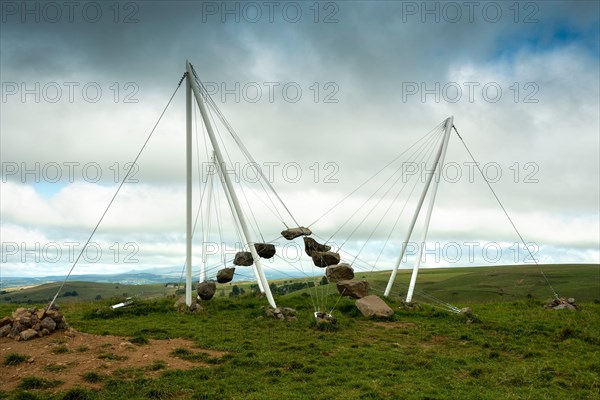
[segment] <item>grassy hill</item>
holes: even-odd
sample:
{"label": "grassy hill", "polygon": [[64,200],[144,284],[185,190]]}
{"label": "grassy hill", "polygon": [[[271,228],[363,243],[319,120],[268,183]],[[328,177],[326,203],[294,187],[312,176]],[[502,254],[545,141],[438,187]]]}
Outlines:
{"label": "grassy hill", "polygon": [[[61,304],[65,302],[82,301],[88,301],[135,296],[147,297],[149,298],[171,294],[175,292],[175,288],[167,288],[162,284],[136,285],[126,285],[111,283],[83,282],[72,281],[66,283],[56,301]],[[6,293],[0,296],[0,304],[5,303],[45,304],[53,298],[61,284],[60,282],[55,282],[41,285],[29,288],[10,290]]]}
{"label": "grassy hill", "polygon": [[[452,304],[467,304],[534,299],[544,300],[552,297],[552,292],[540,271],[543,270],[549,282],[561,297],[575,297],[578,301],[589,302],[600,299],[600,264],[574,264],[572,265],[527,265],[461,268],[423,269],[419,272],[414,300],[426,303],[431,302],[431,296]],[[129,285],[73,281],[66,283],[58,300],[60,303],[72,301],[86,301],[134,296],[141,298],[151,298],[175,293],[175,288],[166,288],[163,284]],[[0,296],[0,303],[47,303],[54,295],[61,283],[51,283],[30,288],[8,292]],[[354,279],[365,279],[370,282],[373,294],[382,295],[389,278],[389,271],[366,273],[357,272]],[[391,297],[405,298],[411,270],[399,270]],[[252,282],[237,282],[218,286],[217,297],[228,297],[235,284],[249,294],[252,290]],[[295,283],[319,283],[320,277],[313,278],[300,278],[270,281],[279,288]],[[334,284],[327,287],[300,290],[294,294],[311,293],[318,296],[337,295]]]}
{"label": "grassy hill", "polygon": [[[469,399],[594,399],[600,395],[600,304],[583,302],[581,311],[545,310],[542,301],[531,300],[472,305],[477,318],[470,322],[464,317],[425,306],[410,310],[399,308],[399,301],[388,300],[396,314],[389,320],[368,320],[357,312],[353,300],[346,298],[337,299],[334,315],[340,320],[338,329],[320,330],[313,324],[311,298],[301,295],[278,296],[279,305],[297,308],[298,320],[281,321],[264,317],[265,298],[248,295],[236,298],[216,298],[203,304],[204,310],[198,314],[174,312],[174,298],[160,298],[138,302],[130,308],[109,311],[107,301],[65,303],[62,309],[70,325],[81,332],[134,338],[143,348],[144,338],[160,339],[183,338],[192,340],[198,348],[223,351],[228,354],[209,366],[201,364],[189,370],[171,369],[162,364],[157,374],[150,375],[147,368],[139,365],[111,373],[98,369],[93,382],[80,389],[61,390],[61,374],[64,368],[77,368],[77,364],[52,368],[53,388],[25,388],[0,393],[1,399],[265,399]],[[18,374],[18,368],[1,365],[2,373]],[[2,304],[0,314],[7,315],[15,306]],[[80,350],[66,348],[75,355]],[[57,343],[66,343],[58,336]],[[35,360],[47,363],[53,360]],[[106,363],[119,363],[118,359]]]}

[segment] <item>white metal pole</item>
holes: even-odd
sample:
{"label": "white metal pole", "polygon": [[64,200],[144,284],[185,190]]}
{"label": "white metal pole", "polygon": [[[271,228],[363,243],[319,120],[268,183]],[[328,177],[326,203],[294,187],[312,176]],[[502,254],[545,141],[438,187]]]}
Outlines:
{"label": "white metal pole", "polygon": [[[238,199],[228,174],[223,171],[223,175],[227,189],[231,195],[231,199],[240,223],[241,228],[250,251],[252,255],[258,276],[257,277],[262,283],[269,304],[274,308],[277,308],[271,292],[258,255],[255,248],[244,216],[241,210]],[[226,170],[226,164],[223,159],[219,145],[214,133],[200,90],[197,83],[194,78],[193,70],[190,63],[186,61],[186,68],[188,73],[187,78],[190,83],[203,119],[219,165],[222,169]]]}
{"label": "white metal pole", "polygon": [[[427,178],[422,192],[414,213],[405,239],[402,244],[401,252],[392,271],[391,275],[383,296],[388,297],[390,293],[396,277],[399,266],[404,256],[408,242],[409,242],[425,198],[434,174],[430,174]],[[434,172],[441,156],[443,149],[445,136],[434,159]],[[446,122],[450,119],[449,117]]]}
{"label": "white metal pole", "polygon": [[[202,246],[203,264],[200,273],[200,277],[199,282],[203,282],[206,281],[206,272],[207,262],[206,245],[210,230],[211,226],[211,211],[213,190],[214,180],[214,174],[217,170],[213,170],[210,176],[210,181],[208,182],[207,195],[207,204],[206,221],[206,225],[203,230],[203,239]],[[214,157],[214,153],[211,159],[211,164],[212,168],[215,168]]]}
{"label": "white metal pole", "polygon": [[[224,176],[223,172],[218,165],[214,165],[217,169],[219,176],[221,182],[228,202],[232,211],[235,209],[231,196],[227,189],[227,187],[224,181]],[[235,212],[232,212],[234,218],[234,222],[238,228],[241,233],[241,225],[237,216]],[[266,293],[262,283],[261,279],[257,279],[258,286],[261,293]],[[258,272],[254,263],[253,262],[252,268],[255,276],[258,277]]]}
{"label": "white metal pole", "polygon": [[443,150],[440,158],[437,164],[437,168],[433,170],[432,176],[436,174],[436,169],[438,172],[438,177],[434,181],[431,197],[424,224],[424,228],[418,256],[415,266],[413,269],[409,286],[406,299],[407,304],[411,302],[421,261],[422,254],[424,249],[431,217],[439,183],[442,177],[442,171],[444,160],[453,123],[453,115],[446,120],[446,130],[442,146]]}
{"label": "white metal pole", "polygon": [[191,265],[192,251],[192,111],[192,94],[189,76],[188,77],[186,87],[186,278],[185,301],[188,308],[192,303],[192,269]]}

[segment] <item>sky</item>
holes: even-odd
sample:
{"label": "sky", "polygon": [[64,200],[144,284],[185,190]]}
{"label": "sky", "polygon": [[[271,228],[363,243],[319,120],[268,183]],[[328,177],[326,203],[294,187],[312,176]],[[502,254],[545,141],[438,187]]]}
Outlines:
{"label": "sky", "polygon": [[[309,258],[301,255],[301,241],[289,242],[277,237],[286,226],[309,225],[330,209],[334,209],[310,227],[318,240],[343,248],[342,260],[364,270],[393,267],[426,179],[426,165],[407,158],[414,144],[450,117],[522,237],[539,263],[600,263],[600,114],[600,13],[598,1],[469,2],[354,1],[290,2],[183,1],[75,2],[2,1],[0,31],[0,133],[2,177],[0,194],[1,276],[65,275],[83,249],[73,274],[112,273],[183,265],[185,258],[185,81],[161,117],[190,60],[213,100],[277,191],[293,218],[251,178],[253,170],[214,113],[212,121],[230,162],[240,175],[234,180],[255,242],[276,240],[281,256],[265,262],[267,276],[278,270],[294,275],[316,273]],[[452,131],[428,232],[423,267],[451,267],[532,263],[530,256],[457,135]],[[193,108],[193,211],[203,210],[195,228],[193,270],[200,268],[204,231],[213,251],[206,265],[220,265],[221,252],[233,256],[239,237],[219,180],[209,198],[210,147],[199,111]],[[418,255],[429,193],[400,267],[412,268]],[[160,117],[159,124],[86,249],[83,248],[132,162]],[[416,175],[415,189],[396,194],[403,182]],[[401,165],[402,178],[385,181]],[[384,172],[368,180],[400,155]],[[437,149],[432,140],[429,155]],[[337,203],[359,186],[352,196]]]}

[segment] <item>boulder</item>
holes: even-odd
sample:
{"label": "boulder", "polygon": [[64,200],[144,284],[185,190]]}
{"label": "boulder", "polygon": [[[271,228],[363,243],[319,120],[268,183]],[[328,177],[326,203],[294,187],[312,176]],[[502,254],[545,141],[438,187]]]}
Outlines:
{"label": "boulder", "polygon": [[220,283],[227,283],[231,281],[232,281],[235,272],[235,268],[231,267],[232,268],[224,268],[218,271],[217,276],[217,282]]}
{"label": "boulder", "polygon": [[311,230],[305,227],[298,227],[296,228],[290,228],[285,230],[281,232],[281,234],[284,238],[288,240],[292,240],[300,236],[305,236],[313,234]]}
{"label": "boulder", "polygon": [[368,296],[370,287],[368,281],[358,281],[344,280],[336,283],[338,291],[342,296],[346,296],[355,298],[359,299],[363,297]]}
{"label": "boulder", "polygon": [[356,306],[362,314],[364,316],[369,318],[372,317],[378,317],[387,318],[391,317],[394,313],[392,309],[379,297],[375,295],[369,295],[359,299],[355,301]]}
{"label": "boulder", "polygon": [[273,244],[261,243],[255,243],[254,245],[257,252],[259,256],[266,259],[270,259],[271,258],[275,255],[276,251],[275,247]]}
{"label": "boulder", "polygon": [[318,243],[317,241],[312,238],[308,237],[304,237],[305,251],[308,256],[312,256],[313,252],[327,252],[331,250],[331,246],[323,244]]}
{"label": "boulder", "polygon": [[197,289],[198,296],[203,300],[211,300],[214,295],[216,291],[216,286],[215,282],[211,282],[205,281],[200,283],[199,282]]}
{"label": "boulder", "polygon": [[181,312],[189,310],[189,311],[194,312],[200,311],[203,308],[197,303],[196,299],[192,299],[192,302],[189,307],[187,305],[185,301],[185,298],[186,297],[182,296],[175,302],[174,306],[177,311]]}
{"label": "boulder", "polygon": [[318,267],[323,268],[332,265],[338,264],[340,261],[340,257],[338,253],[327,251],[326,252],[314,251],[311,256],[314,264]]}
{"label": "boulder", "polygon": [[46,317],[41,321],[40,326],[42,329],[46,329],[51,332],[53,332],[56,328],[56,324],[55,320],[49,317]]}
{"label": "boulder", "polygon": [[462,314],[469,316],[472,315],[472,309],[469,307],[464,307],[466,308],[462,308],[459,313]]}
{"label": "boulder", "polygon": [[38,336],[38,332],[36,330],[32,329],[26,329],[20,333],[20,336],[21,340],[28,340]]}
{"label": "boulder", "polygon": [[0,320],[0,328],[5,326],[6,325],[10,325],[12,322],[11,318],[9,317],[5,317]]}
{"label": "boulder", "polygon": [[349,264],[345,263],[341,263],[337,265],[332,265],[328,266],[326,270],[326,274],[328,281],[333,283],[344,280],[352,280],[354,277],[354,273],[353,269]]}
{"label": "boulder", "polygon": [[237,266],[250,266],[252,265],[254,261],[251,252],[237,252],[234,258],[233,264]]}
{"label": "boulder", "polygon": [[9,325],[5,325],[1,327],[0,328],[0,337],[4,337],[8,335],[12,328],[10,324]]}

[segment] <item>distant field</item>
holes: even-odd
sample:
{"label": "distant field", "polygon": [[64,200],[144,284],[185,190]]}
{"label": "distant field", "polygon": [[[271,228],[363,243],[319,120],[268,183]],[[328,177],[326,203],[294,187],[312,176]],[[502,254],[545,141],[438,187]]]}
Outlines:
{"label": "distant field", "polygon": [[[600,265],[596,264],[534,265],[431,269],[422,269],[419,274],[414,301],[426,303],[431,302],[431,296],[442,301],[453,304],[472,304],[533,299],[544,300],[552,298],[552,292],[541,273],[540,267],[559,296],[573,297],[582,302],[600,301]],[[105,283],[81,282],[67,282],[57,302],[87,301],[135,296],[142,298],[153,298],[175,293],[176,288],[167,288],[162,284],[140,285],[128,285]],[[0,296],[0,304],[13,303],[46,303],[53,297],[61,283],[52,283],[9,292]],[[365,279],[370,282],[373,294],[382,295],[389,277],[389,271],[366,273],[357,272],[354,279]],[[399,270],[392,292],[392,298],[404,298],[410,278],[411,270]],[[252,291],[251,286],[254,282],[237,282],[218,286],[216,297],[229,297],[234,284],[248,294]],[[288,296],[300,295],[308,292],[319,296],[336,295],[335,285],[327,285],[319,288],[305,289],[292,293]],[[321,277],[301,278],[270,281],[272,285],[279,287],[296,283],[312,283],[317,285]]]}

